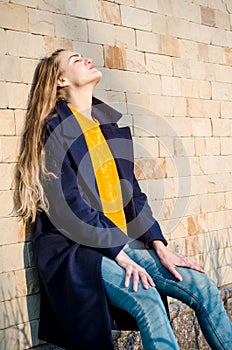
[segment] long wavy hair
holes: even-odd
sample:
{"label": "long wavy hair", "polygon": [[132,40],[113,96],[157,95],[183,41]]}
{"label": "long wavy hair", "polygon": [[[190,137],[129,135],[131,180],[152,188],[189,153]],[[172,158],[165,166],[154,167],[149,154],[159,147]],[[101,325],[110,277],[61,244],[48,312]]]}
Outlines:
{"label": "long wavy hair", "polygon": [[58,79],[62,73],[58,57],[60,52],[64,51],[62,48],[53,53],[48,57],[42,59],[37,67],[34,78],[34,82],[29,99],[25,122],[24,132],[16,170],[15,212],[19,216],[26,222],[35,222],[36,212],[43,210],[48,210],[48,205],[42,184],[44,177],[51,175],[47,170],[45,164],[45,157],[43,149],[43,129],[44,121],[52,115],[56,103],[62,96],[62,89],[58,89],[57,85]]}

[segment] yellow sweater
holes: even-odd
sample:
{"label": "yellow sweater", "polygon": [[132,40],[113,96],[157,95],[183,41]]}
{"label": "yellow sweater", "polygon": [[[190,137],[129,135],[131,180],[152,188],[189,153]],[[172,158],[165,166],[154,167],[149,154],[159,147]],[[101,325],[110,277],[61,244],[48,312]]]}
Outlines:
{"label": "yellow sweater", "polygon": [[104,215],[107,217],[127,235],[125,214],[124,212],[120,182],[114,158],[100,128],[98,120],[90,120],[69,104],[69,107],[78,121],[86,141],[93,167],[101,201]]}

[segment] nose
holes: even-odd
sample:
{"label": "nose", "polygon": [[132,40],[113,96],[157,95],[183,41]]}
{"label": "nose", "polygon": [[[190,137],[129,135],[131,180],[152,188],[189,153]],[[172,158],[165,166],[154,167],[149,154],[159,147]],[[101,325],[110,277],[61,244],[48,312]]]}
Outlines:
{"label": "nose", "polygon": [[92,63],[92,59],[90,58],[85,58],[87,64],[91,64]]}

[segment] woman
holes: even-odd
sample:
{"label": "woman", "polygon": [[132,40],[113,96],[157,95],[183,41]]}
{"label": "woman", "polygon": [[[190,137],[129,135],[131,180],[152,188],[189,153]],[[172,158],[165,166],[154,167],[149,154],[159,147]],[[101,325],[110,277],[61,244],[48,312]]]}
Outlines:
{"label": "woman", "polygon": [[171,296],[184,302],[195,310],[202,330],[210,346],[214,349],[232,349],[231,323],[224,309],[215,285],[198,265],[179,254],[171,252],[157,222],[153,217],[145,195],[141,191],[133,171],[133,153],[131,137],[129,128],[118,128],[117,123],[121,116],[118,112],[92,96],[93,89],[102,77],[101,72],[93,66],[92,60],[67,50],[58,50],[49,57],[42,60],[28,109],[24,135],[24,140],[18,166],[18,212],[24,219],[35,223],[32,241],[33,250],[41,281],[41,308],[39,338],[65,348],[78,350],[91,349],[113,349],[110,313],[121,322],[135,320],[141,334],[144,349],[179,349],[172,331],[166,310],[161,297]]}

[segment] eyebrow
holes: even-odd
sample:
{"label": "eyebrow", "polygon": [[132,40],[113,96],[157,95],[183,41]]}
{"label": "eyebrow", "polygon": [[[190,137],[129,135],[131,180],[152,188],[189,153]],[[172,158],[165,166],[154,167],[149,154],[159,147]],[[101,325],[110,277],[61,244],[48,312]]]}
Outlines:
{"label": "eyebrow", "polygon": [[68,62],[71,58],[76,57],[82,57],[82,55],[80,54],[75,54],[71,55],[68,59]]}

